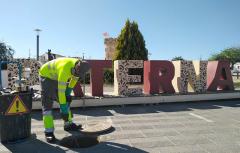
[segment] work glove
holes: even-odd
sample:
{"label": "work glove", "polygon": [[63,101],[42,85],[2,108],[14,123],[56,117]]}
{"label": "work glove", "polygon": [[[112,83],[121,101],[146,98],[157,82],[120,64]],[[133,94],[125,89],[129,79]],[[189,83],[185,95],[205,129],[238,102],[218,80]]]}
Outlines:
{"label": "work glove", "polygon": [[66,122],[68,121],[69,112],[69,108],[67,103],[65,104],[60,104],[60,110],[62,119]]}

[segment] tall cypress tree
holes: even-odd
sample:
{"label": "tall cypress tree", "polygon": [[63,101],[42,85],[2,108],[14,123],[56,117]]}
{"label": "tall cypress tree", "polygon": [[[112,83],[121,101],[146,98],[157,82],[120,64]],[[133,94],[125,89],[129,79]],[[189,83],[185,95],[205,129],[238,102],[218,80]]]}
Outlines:
{"label": "tall cypress tree", "polygon": [[117,41],[116,49],[115,51],[113,60],[147,60],[148,58],[148,51],[145,46],[145,42],[143,37],[141,33],[138,28],[138,24],[135,22],[130,22],[129,19],[128,19],[125,24],[125,26],[121,31],[120,35],[118,36]]}

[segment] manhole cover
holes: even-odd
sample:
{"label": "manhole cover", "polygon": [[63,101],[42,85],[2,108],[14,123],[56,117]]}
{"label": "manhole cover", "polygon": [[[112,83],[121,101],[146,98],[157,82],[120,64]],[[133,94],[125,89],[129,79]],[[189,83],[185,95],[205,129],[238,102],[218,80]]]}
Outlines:
{"label": "manhole cover", "polygon": [[60,145],[65,147],[68,148],[84,148],[93,146],[98,144],[99,142],[99,138],[97,136],[81,135],[74,135],[66,137],[61,140],[60,141]]}
{"label": "manhole cover", "polygon": [[101,133],[111,129],[112,127],[112,121],[109,119],[108,119],[104,121],[90,121],[83,125],[82,128],[81,132],[86,133]]}

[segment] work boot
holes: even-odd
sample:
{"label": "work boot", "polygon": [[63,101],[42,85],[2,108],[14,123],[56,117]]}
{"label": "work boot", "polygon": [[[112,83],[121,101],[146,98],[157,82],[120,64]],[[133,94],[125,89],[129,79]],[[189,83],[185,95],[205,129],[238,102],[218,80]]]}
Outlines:
{"label": "work boot", "polygon": [[64,130],[67,131],[78,131],[81,127],[81,125],[76,125],[76,124],[72,122],[68,123],[70,122],[65,122],[64,125]]}
{"label": "work boot", "polygon": [[45,132],[45,137],[47,142],[49,143],[53,143],[57,140],[56,139],[53,132]]}

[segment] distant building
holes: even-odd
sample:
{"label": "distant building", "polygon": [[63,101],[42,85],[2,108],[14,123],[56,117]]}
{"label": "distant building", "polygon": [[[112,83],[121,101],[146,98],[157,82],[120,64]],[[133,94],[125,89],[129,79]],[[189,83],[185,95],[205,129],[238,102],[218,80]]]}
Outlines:
{"label": "distant building", "polygon": [[39,57],[39,60],[43,63],[44,63],[50,60],[62,57],[66,57],[58,54],[52,53],[50,52],[51,55],[49,57],[49,52],[50,51],[46,52]]}
{"label": "distant building", "polygon": [[104,39],[105,49],[105,60],[112,60],[114,55],[115,50],[117,41],[117,38],[106,38]]}

